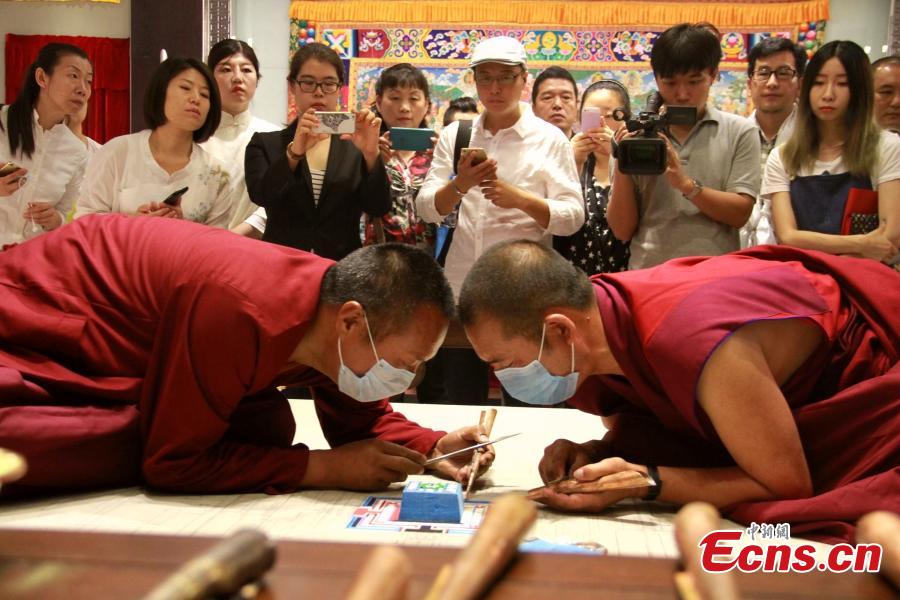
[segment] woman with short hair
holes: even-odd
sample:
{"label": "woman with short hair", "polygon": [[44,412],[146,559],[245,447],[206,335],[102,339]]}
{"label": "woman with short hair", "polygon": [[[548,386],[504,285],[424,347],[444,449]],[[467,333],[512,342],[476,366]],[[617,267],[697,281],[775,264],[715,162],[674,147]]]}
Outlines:
{"label": "woman with short hair", "polygon": [[341,85],[345,82],[344,64],[334,51],[323,44],[313,43],[302,46],[294,55],[289,70],[289,87],[297,106],[298,118],[282,131],[254,134],[245,154],[245,169],[248,192],[252,201],[265,208],[267,219],[258,218],[257,223],[264,231],[263,240],[312,252],[321,256],[338,260],[360,247],[360,220],[363,212],[376,217],[385,214],[391,206],[390,190],[384,163],[379,152],[379,129],[382,121],[368,110],[357,111],[354,120],[354,133],[330,134],[316,131],[321,122],[316,112],[337,112]]}
{"label": "woman with short hair", "polygon": [[112,139],[98,151],[89,163],[75,218],[94,213],[114,213],[184,219],[224,228],[229,223],[234,191],[227,168],[199,145],[212,135],[220,122],[221,102],[216,82],[206,66],[196,59],[169,58],[158,66],[146,90],[143,111],[149,129]]}

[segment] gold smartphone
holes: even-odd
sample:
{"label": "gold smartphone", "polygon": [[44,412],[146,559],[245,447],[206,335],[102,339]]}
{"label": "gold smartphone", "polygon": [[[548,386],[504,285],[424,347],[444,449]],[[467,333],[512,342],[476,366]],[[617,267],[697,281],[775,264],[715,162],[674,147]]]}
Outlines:
{"label": "gold smartphone", "polygon": [[460,158],[463,159],[469,154],[474,155],[471,161],[472,167],[488,160],[486,152],[483,148],[475,147],[467,147],[461,149],[461,154]]}
{"label": "gold smartphone", "polygon": [[6,162],[0,169],[0,177],[4,177],[20,169],[19,166],[12,162]]}

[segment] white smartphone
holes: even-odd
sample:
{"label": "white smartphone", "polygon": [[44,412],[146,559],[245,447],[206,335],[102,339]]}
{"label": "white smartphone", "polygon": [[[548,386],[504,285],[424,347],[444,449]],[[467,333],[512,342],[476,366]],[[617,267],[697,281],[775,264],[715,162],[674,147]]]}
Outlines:
{"label": "white smartphone", "polygon": [[315,133],[338,134],[352,134],[355,130],[355,115],[351,112],[336,112],[316,111],[315,116],[320,119],[320,124],[315,128]]}
{"label": "white smartphone", "polygon": [[603,118],[600,109],[595,107],[586,107],[582,109],[580,129],[581,128],[582,133],[600,127],[603,123]]}

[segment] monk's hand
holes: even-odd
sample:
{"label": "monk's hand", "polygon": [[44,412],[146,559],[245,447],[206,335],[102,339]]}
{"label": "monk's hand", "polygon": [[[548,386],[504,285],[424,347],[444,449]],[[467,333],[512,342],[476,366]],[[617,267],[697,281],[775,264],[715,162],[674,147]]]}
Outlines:
{"label": "monk's hand", "polygon": [[[581,493],[564,493],[558,490],[563,489],[560,481],[529,492],[528,498],[552,508],[569,512],[597,513],[623,499],[631,497],[643,497],[647,492],[647,488],[617,489],[605,491]],[[604,477],[628,471],[647,472],[646,467],[630,463],[619,457],[605,458],[599,462],[583,466],[574,470],[571,477],[578,482],[591,482],[599,480]]]}
{"label": "monk's hand", "polygon": [[[450,432],[439,440],[428,457],[429,459],[480,443],[489,441],[482,426],[469,426]],[[470,473],[469,469],[472,458],[472,452],[466,452],[435,463],[429,466],[436,474],[466,484]],[[480,453],[478,468],[478,476],[487,471],[496,456],[492,445],[483,448],[484,452]]]}
{"label": "monk's hand", "polygon": [[544,454],[539,464],[539,473],[543,482],[547,483],[570,477],[573,471],[581,467],[611,456],[611,450],[606,443],[601,440],[594,440],[579,444],[565,439],[558,439],[545,449]]}
{"label": "monk's hand", "polygon": [[405,481],[410,474],[423,474],[425,458],[423,454],[397,444],[377,439],[369,439],[349,443],[330,450],[310,451],[306,474],[303,481],[303,487],[367,491],[385,489],[392,483]]}

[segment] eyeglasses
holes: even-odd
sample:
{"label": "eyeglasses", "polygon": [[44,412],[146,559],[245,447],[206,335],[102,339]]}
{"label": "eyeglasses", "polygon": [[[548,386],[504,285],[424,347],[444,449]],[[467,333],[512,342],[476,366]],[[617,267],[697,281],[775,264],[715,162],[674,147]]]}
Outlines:
{"label": "eyeglasses", "polygon": [[508,87],[514,84],[517,79],[523,74],[521,73],[508,73],[497,76],[492,76],[484,74],[479,74],[475,73],[474,79],[477,85],[490,85],[496,81],[501,87]]}
{"label": "eyeglasses", "polygon": [[763,68],[759,69],[752,74],[752,78],[758,82],[763,83],[768,82],[773,73],[778,81],[787,81],[793,78],[797,73],[796,69],[787,66],[783,66],[774,70]]}
{"label": "eyeglasses", "polygon": [[318,82],[312,79],[300,79],[295,80],[302,92],[313,93],[320,87],[324,94],[332,94],[338,91],[341,85],[338,81],[329,80]]}

